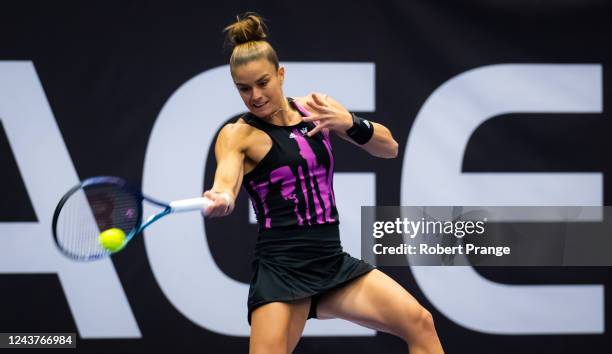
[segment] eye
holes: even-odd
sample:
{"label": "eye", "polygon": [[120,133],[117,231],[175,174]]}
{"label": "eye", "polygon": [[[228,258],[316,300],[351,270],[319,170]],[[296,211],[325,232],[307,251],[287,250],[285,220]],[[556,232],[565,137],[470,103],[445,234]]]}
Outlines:
{"label": "eye", "polygon": [[268,83],[268,81],[262,81],[264,82],[260,82],[260,86],[263,87],[265,87]]}
{"label": "eye", "polygon": [[246,92],[250,89],[247,87],[240,87],[238,88],[240,92]]}

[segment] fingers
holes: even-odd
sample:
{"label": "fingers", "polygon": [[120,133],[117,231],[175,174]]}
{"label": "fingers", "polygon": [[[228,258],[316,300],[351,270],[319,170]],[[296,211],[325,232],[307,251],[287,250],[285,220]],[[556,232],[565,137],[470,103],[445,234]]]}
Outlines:
{"label": "fingers", "polygon": [[311,115],[309,116],[303,116],[302,119],[304,122],[308,122],[317,121],[322,119],[325,117],[318,115]]}
{"label": "fingers", "polygon": [[[306,104],[312,109],[316,111],[321,112],[326,110],[326,108],[324,104],[317,103],[316,101],[307,101]],[[314,94],[313,97],[315,97]]]}
{"label": "fingers", "polygon": [[212,203],[207,206],[208,207],[203,208],[202,212],[204,216],[209,217],[213,215],[214,213],[215,207],[214,196],[209,192],[205,192],[203,196],[213,201]]}
{"label": "fingers", "polygon": [[327,104],[325,101],[326,95],[322,95],[318,93],[312,93],[312,95],[311,95],[315,103],[320,106],[326,106]]}
{"label": "fingers", "polygon": [[208,217],[215,217],[226,216],[232,211],[233,207],[233,203],[230,196],[225,193],[218,193],[210,190],[203,193],[204,197],[208,198],[213,202],[208,207],[203,210],[203,214]]}
{"label": "fingers", "polygon": [[320,131],[324,128],[323,124],[319,124],[317,125],[316,125],[314,129],[313,129],[307,133],[307,136],[311,137],[318,133]]}

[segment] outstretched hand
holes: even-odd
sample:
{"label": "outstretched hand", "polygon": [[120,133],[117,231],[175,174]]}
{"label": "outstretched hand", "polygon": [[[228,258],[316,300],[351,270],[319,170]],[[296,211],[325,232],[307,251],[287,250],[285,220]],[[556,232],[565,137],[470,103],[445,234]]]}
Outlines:
{"label": "outstretched hand", "polygon": [[203,196],[213,201],[213,203],[203,210],[203,214],[208,217],[219,217],[229,215],[233,211],[234,207],[234,201],[232,197],[228,193],[224,192],[217,192],[210,190],[204,192]]}
{"label": "outstretched hand", "polygon": [[349,111],[338,103],[332,104],[331,100],[328,96],[317,93],[312,93],[307,102],[308,108],[310,109],[311,115],[306,117],[302,117],[303,121],[308,122],[316,122],[316,127],[306,134],[310,137],[316,134],[323,129],[330,129],[330,130],[343,132],[350,128],[353,124],[351,115]]}

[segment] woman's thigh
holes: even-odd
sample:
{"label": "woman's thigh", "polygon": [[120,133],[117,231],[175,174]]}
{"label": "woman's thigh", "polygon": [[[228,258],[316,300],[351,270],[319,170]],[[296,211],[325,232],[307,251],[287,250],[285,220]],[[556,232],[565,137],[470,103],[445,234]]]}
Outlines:
{"label": "woman's thigh", "polygon": [[263,305],[254,310],[251,315],[251,333],[249,345],[249,352],[253,354],[260,353],[270,354],[291,352],[295,347],[301,336],[308,314],[310,306],[310,298],[287,302],[274,302]]}
{"label": "woman's thigh", "polygon": [[348,284],[325,295],[321,299],[317,307],[317,318],[321,319],[338,318],[348,320],[373,329],[394,334],[406,338],[407,323],[416,323],[423,315],[423,309],[416,299],[394,280],[379,270],[374,270],[356,279]]}

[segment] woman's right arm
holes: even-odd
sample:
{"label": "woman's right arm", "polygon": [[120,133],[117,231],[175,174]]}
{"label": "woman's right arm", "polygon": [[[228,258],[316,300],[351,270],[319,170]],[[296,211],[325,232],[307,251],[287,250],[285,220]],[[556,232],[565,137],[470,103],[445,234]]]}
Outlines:
{"label": "woman's right arm", "polygon": [[244,124],[227,124],[219,132],[215,146],[215,153],[217,164],[213,186],[211,189],[204,192],[204,196],[214,201],[204,212],[206,216],[213,217],[217,217],[229,215],[234,210],[234,202],[238,194],[242,182],[246,145],[246,140],[249,126]]}

